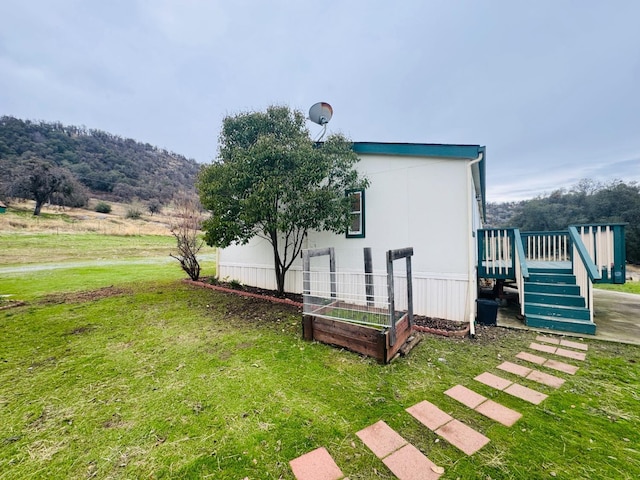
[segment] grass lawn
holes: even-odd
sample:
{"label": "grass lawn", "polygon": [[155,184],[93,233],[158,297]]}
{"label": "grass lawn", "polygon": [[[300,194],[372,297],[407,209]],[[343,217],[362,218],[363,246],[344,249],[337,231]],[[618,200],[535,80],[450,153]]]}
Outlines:
{"label": "grass lawn", "polygon": [[[180,281],[184,276],[174,263],[156,263],[137,273],[138,265],[106,265],[98,269],[60,268],[50,278],[43,272],[3,275],[0,279],[0,293],[10,290],[28,301],[25,306],[0,311],[0,479],[63,478],[134,478],[293,479],[288,461],[315,448],[325,446],[350,480],[393,479],[392,474],[360,441],[354,433],[382,419],[446,470],[443,479],[557,479],[640,479],[640,347],[590,341],[587,359],[575,376],[558,374],[567,382],[557,390],[512,377],[494,368],[504,360],[511,360],[535,338],[535,333],[482,327],[476,339],[457,340],[426,335],[410,355],[385,367],[358,355],[301,339],[300,314],[294,308],[190,286]],[[488,436],[492,441],[472,456],[467,456],[415,421],[404,409],[426,399]],[[511,428],[493,422],[450,399],[442,392],[459,383],[524,414]],[[550,394],[536,407],[472,380],[486,370]]]}

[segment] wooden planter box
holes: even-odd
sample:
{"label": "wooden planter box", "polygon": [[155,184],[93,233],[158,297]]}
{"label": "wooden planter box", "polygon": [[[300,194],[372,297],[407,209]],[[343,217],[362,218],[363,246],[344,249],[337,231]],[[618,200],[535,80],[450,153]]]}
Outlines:
{"label": "wooden planter box", "polygon": [[304,314],[302,323],[303,333],[303,338],[310,341],[315,340],[327,344],[333,345],[375,358],[380,363],[387,364],[394,358],[411,334],[412,329],[409,325],[408,315],[406,313],[396,324],[396,341],[392,347],[390,343],[389,332],[366,326]]}

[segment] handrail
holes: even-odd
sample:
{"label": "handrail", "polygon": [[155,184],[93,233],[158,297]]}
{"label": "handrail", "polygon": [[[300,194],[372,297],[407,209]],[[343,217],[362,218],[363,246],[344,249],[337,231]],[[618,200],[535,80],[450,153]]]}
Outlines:
{"label": "handrail", "polygon": [[520,231],[517,227],[513,229],[514,238],[514,242],[517,255],[520,265],[520,271],[521,275],[525,278],[529,278],[529,274],[525,255],[524,248]]}
{"label": "handrail", "polygon": [[569,235],[579,255],[591,281],[600,280],[602,277],[590,256],[575,226],[569,226]]}

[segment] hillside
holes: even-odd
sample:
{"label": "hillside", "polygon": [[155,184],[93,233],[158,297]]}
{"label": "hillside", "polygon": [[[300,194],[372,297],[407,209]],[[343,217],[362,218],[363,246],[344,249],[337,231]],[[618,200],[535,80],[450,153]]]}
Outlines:
{"label": "hillside", "polygon": [[155,200],[161,204],[167,204],[178,190],[192,191],[199,166],[196,162],[181,155],[105,132],[84,127],[66,126],[59,123],[35,122],[4,116],[0,118],[0,167],[5,184],[9,183],[26,163],[35,160],[48,162],[71,173],[89,192],[90,196],[116,201],[130,202],[136,199],[147,201]]}

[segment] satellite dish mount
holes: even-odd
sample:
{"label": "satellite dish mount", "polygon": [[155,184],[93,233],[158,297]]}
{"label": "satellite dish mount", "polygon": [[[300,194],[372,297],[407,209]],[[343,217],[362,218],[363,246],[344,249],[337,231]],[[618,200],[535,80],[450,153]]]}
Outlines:
{"label": "satellite dish mount", "polygon": [[330,104],[325,102],[318,102],[311,107],[309,111],[309,120],[317,124],[321,125],[323,129],[320,135],[316,140],[316,142],[320,141],[326,133],[327,125],[331,119],[333,114],[333,110]]}

